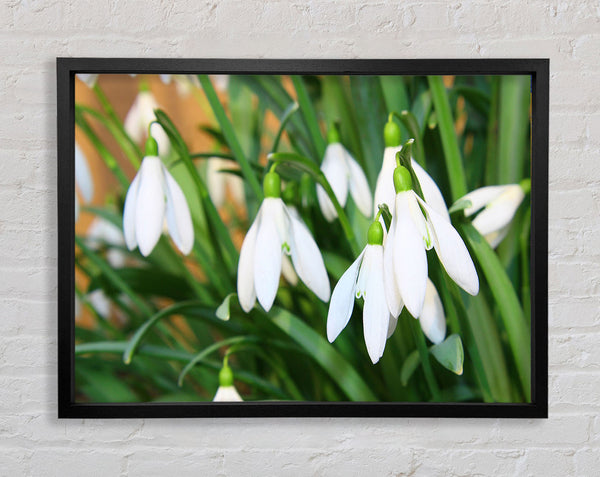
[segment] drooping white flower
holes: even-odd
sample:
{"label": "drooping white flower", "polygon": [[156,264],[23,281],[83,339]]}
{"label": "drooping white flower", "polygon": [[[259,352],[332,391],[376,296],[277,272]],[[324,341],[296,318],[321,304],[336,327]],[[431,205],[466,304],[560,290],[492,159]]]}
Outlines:
{"label": "drooping white flower", "polygon": [[228,358],[226,356],[223,362],[223,366],[219,373],[219,386],[213,399],[213,402],[239,402],[243,400],[234,385],[234,378],[233,373],[228,364]]}
{"label": "drooping white flower", "polygon": [[243,310],[249,313],[257,299],[265,310],[269,311],[275,299],[282,270],[282,254],[291,255],[292,263],[299,278],[322,300],[328,302],[330,295],[330,284],[321,254],[306,225],[291,213],[280,197],[280,178],[276,173],[272,172],[265,175],[265,197],[253,223],[247,233],[240,252],[237,285],[239,301]]}
{"label": "drooping white flower", "polygon": [[[384,151],[384,155],[381,169],[378,176],[375,192],[374,207],[374,214],[378,213],[378,206],[381,204],[386,204],[392,213],[394,207],[396,194],[393,181],[393,174],[396,167],[396,154],[402,149],[402,145],[397,147],[386,147]],[[419,181],[425,201],[438,213],[450,221],[447,207],[442,194],[436,183],[426,171],[415,161],[411,159],[411,165]]]}
{"label": "drooping white flower", "polygon": [[459,286],[472,295],[476,295],[480,287],[475,267],[463,240],[446,217],[435,210],[412,190],[412,181],[408,170],[400,165],[393,173],[395,187],[397,191],[392,221],[385,245],[384,263],[386,294],[392,316],[398,316],[403,304],[414,317],[420,317],[423,308],[427,286],[428,269],[426,251],[433,247],[447,273]]}
{"label": "drooping white flower", "polygon": [[103,218],[98,216],[91,223],[87,231],[87,236],[88,244],[92,249],[97,250],[106,245],[109,247],[106,253],[106,258],[109,264],[114,268],[119,268],[123,266],[126,260],[125,253],[118,248],[125,246],[125,243],[122,229],[111,222]]}
{"label": "drooping white flower", "polygon": [[[123,218],[123,229],[127,247],[131,250],[138,246],[142,255],[147,256],[151,253],[161,235],[165,218],[170,235],[178,249],[186,255],[191,251],[194,241],[194,231],[190,211],[185,197],[181,188],[163,164],[157,155],[149,155],[144,158],[137,174],[133,180],[126,195]],[[156,149],[147,147],[146,152],[155,153]],[[152,141],[151,137],[148,142]]]}
{"label": "drooping white flower", "polygon": [[225,201],[227,190],[237,204],[245,204],[245,197],[243,180],[237,175],[221,171],[224,169],[235,169],[239,168],[238,164],[234,161],[229,160],[216,157],[211,157],[207,162],[207,186],[210,197],[216,207],[222,206]]}
{"label": "drooping white flower", "polygon": [[391,320],[384,287],[384,267],[383,231],[380,221],[375,221],[369,229],[368,243],[359,256],[342,276],[336,285],[332,294],[327,320],[327,335],[330,342],[334,341],[348,323],[352,313],[355,299],[364,298],[363,317],[363,328],[365,342],[369,356],[373,364],[377,363],[383,354],[387,338],[391,334],[389,325],[395,326],[395,321]]}
{"label": "drooping white flower", "polygon": [[[92,200],[94,191],[93,182],[91,174],[87,160],[83,153],[75,143],[75,175],[76,187],[85,202],[88,203]],[[75,220],[77,220],[79,213],[79,202],[76,193],[75,198]]]}
{"label": "drooping white flower", "polygon": [[159,106],[150,90],[144,89],[138,93],[124,121],[124,127],[129,136],[137,143],[141,142],[148,133],[148,128],[151,123],[150,134],[158,142],[158,149],[161,156],[167,156],[170,151],[170,142],[166,133],[160,124],[152,122],[157,120],[154,112]]}
{"label": "drooping white flower", "polygon": [[[334,136],[334,142],[330,142],[325,151],[325,155],[321,165],[321,169],[341,206],[345,206],[349,192],[361,213],[368,217],[372,208],[372,197],[366,177],[362,169],[356,161],[338,140],[337,136]],[[321,185],[317,185],[317,198],[324,217],[331,222],[337,217],[337,213],[332,202]]]}
{"label": "drooping white flower", "polygon": [[471,202],[471,206],[464,209],[465,216],[468,217],[478,212],[477,216],[473,219],[472,224],[488,242],[492,248],[496,248],[507,234],[512,220],[516,212],[525,196],[525,192],[521,186],[517,184],[511,184],[509,185],[487,186],[475,190],[465,195],[460,201],[467,200]]}

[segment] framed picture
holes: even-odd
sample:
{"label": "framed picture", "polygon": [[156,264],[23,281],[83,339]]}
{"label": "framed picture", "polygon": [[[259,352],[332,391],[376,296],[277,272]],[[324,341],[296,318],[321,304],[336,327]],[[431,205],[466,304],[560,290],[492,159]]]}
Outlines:
{"label": "framed picture", "polygon": [[59,417],[249,417],[254,416],[547,417],[547,236],[549,61],[545,59],[435,60],[266,60],[58,58],[57,63],[58,119],[58,294]]}

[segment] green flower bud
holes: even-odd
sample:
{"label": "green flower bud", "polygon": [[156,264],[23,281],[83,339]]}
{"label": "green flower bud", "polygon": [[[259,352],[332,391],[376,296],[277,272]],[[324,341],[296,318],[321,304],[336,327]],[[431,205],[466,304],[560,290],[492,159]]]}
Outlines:
{"label": "green flower bud", "polygon": [[158,154],[158,145],[156,140],[151,136],[149,136],[146,142],[145,147],[145,155],[148,156],[157,156]]}
{"label": "green flower bud", "polygon": [[384,128],[384,139],[386,147],[396,147],[400,145],[401,141],[401,134],[399,126],[393,121],[388,121]]}
{"label": "green flower bud", "polygon": [[412,189],[412,180],[411,175],[409,171],[405,166],[399,166],[395,168],[393,176],[393,180],[396,193],[407,191]]}
{"label": "green flower bud", "polygon": [[379,220],[375,220],[370,226],[368,230],[368,245],[383,245],[383,228]]}
{"label": "green flower bud", "polygon": [[274,172],[270,172],[265,175],[263,183],[263,188],[265,197],[269,197],[278,198],[281,196],[281,183],[280,176]]}
{"label": "green flower bud", "polygon": [[327,138],[329,144],[341,142],[340,135],[337,127],[335,123],[332,123],[328,131]]}
{"label": "green flower bud", "polygon": [[232,386],[233,384],[233,373],[230,367],[226,364],[225,363],[219,373],[219,385],[225,387]]}

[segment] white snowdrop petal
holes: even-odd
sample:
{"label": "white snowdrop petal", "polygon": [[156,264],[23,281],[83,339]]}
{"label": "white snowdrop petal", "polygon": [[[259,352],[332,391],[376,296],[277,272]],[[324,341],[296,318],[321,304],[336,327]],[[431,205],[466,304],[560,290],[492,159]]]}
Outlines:
{"label": "white snowdrop petal", "polygon": [[469,200],[472,205],[464,209],[464,215],[468,217],[484,207],[503,193],[506,186],[497,185],[495,186],[488,186],[480,188],[468,193],[459,200]]}
{"label": "white snowdrop petal", "polygon": [[384,287],[386,298],[390,313],[395,318],[397,318],[401,312],[403,305],[394,271],[393,258],[393,250],[396,222],[396,216],[394,215],[391,223],[390,230],[384,242],[384,257],[383,261],[384,281]]}
{"label": "white snowdrop petal", "polygon": [[254,274],[256,242],[258,229],[260,225],[261,212],[260,208],[256,217],[245,237],[241,249],[238,264],[237,289],[239,303],[243,310],[247,313],[253,308],[256,300],[256,295],[254,283]]}
{"label": "white snowdrop petal", "polygon": [[389,320],[387,334],[387,339],[389,339],[393,334],[397,326],[398,318],[393,316],[390,314],[389,316]]}
{"label": "white snowdrop petal", "polygon": [[89,88],[93,88],[98,78],[98,74],[84,74],[80,73],[76,75],[81,81],[83,81]]}
{"label": "white snowdrop petal", "polygon": [[486,208],[477,215],[473,221],[473,225],[483,236],[508,226],[512,220],[524,197],[524,193],[520,186],[516,185],[507,186],[502,194],[491,202]]}
{"label": "white snowdrop petal", "polygon": [[167,222],[170,234],[177,247],[182,253],[186,255],[190,253],[193,247],[194,241],[194,231],[190,212],[186,198],[181,188],[166,168],[163,165],[163,170],[165,178],[166,190],[167,197],[166,206]]}
{"label": "white snowdrop petal", "polygon": [[138,246],[142,255],[147,256],[150,254],[161,236],[164,218],[165,218],[165,199],[162,164],[159,158],[154,156],[148,156],[144,158],[138,174],[139,181],[137,197],[135,208],[135,230]]}
{"label": "white snowdrop petal", "polygon": [[426,210],[433,234],[434,246],[437,254],[448,275],[462,288],[471,295],[477,295],[479,288],[479,282],[476,270],[470,255],[462,239],[453,226],[424,202],[420,201]]}
{"label": "white snowdrop petal", "polygon": [[[166,133],[161,125],[157,123],[153,123],[150,127],[150,132],[152,136],[156,141],[158,146],[158,150],[159,156],[164,157],[168,156],[171,148],[169,139]],[[147,123],[149,123],[155,119],[154,114],[151,120]]]}
{"label": "white snowdrop petal", "polygon": [[411,198],[412,191],[397,193],[395,211],[397,221],[394,232],[393,255],[394,270],[401,297],[404,304],[413,317],[418,317],[422,309],[425,295],[428,270],[426,254],[421,233],[417,229],[411,217],[409,202]]}
{"label": "white snowdrop petal", "polygon": [[428,278],[424,304],[422,312],[419,319],[422,330],[429,340],[435,344],[441,343],[444,339],[446,335],[446,323],[444,309],[438,293],[433,283]]}
{"label": "white snowdrop petal", "polygon": [[494,231],[484,236],[485,239],[489,244],[491,248],[495,249],[507,235],[510,229],[510,224],[500,229],[495,231]]}
{"label": "white snowdrop petal", "polygon": [[317,184],[316,189],[317,199],[322,213],[325,219],[329,222],[331,222],[337,218],[337,212],[332,202],[322,186]]}
{"label": "white snowdrop petal", "polygon": [[239,402],[243,401],[242,397],[239,394],[234,386],[220,386],[217,390],[212,402]]}
{"label": "white snowdrop petal", "polygon": [[340,205],[344,207],[347,201],[349,172],[346,159],[346,151],[341,143],[333,143],[328,145],[325,153],[325,157],[321,166],[321,170],[327,179]]}
{"label": "white snowdrop petal", "polygon": [[77,187],[78,187],[85,202],[90,202],[92,199],[94,190],[92,177],[87,160],[83,153],[77,145],[75,145],[75,178]]}
{"label": "white snowdrop petal", "polygon": [[354,305],[355,295],[355,287],[360,267],[365,251],[363,250],[359,256],[344,273],[334,288],[331,298],[327,319],[327,335],[329,342],[333,342],[345,327],[350,319]]}
{"label": "white snowdrop petal", "polygon": [[159,77],[162,83],[166,85],[170,84],[172,79],[172,75],[170,74],[160,74]]}
{"label": "white snowdrop petal", "polygon": [[123,217],[123,231],[126,244],[129,250],[133,250],[137,246],[136,231],[136,222],[135,217],[139,183],[140,172],[139,171],[131,183],[125,198]]}
{"label": "white snowdrop petal", "polygon": [[383,247],[376,245],[367,245],[365,252],[365,258],[369,254],[368,264],[369,268],[366,283],[366,291],[363,310],[363,326],[365,342],[369,356],[373,364],[377,363],[383,354],[387,337],[389,326],[389,312],[385,296],[382,268],[383,263]]}
{"label": "white snowdrop petal", "polygon": [[145,135],[144,127],[141,120],[139,102],[139,94],[134,101],[127,114],[124,120],[124,129],[134,142],[139,143]]}
{"label": "white snowdrop petal", "polygon": [[288,212],[288,216],[291,229],[290,238],[290,244],[292,261],[297,274],[307,287],[315,293],[319,298],[325,302],[329,300],[331,291],[329,280],[322,256],[319,249],[306,225],[292,214]]}
{"label": "white snowdrop petal", "polygon": [[379,205],[386,203],[391,213],[393,213],[395,200],[395,191],[393,181],[393,174],[395,167],[395,156],[397,152],[401,150],[401,147],[387,147],[384,151],[384,155],[381,169],[378,176],[374,196],[374,206],[373,210],[375,215],[377,214]]}
{"label": "white snowdrop petal", "polygon": [[450,218],[447,207],[442,194],[436,183],[431,177],[416,161],[412,160],[411,163],[422,190],[425,201],[437,212],[449,222],[450,222]]}
{"label": "white snowdrop petal", "polygon": [[274,201],[281,199],[267,199],[263,200],[260,226],[258,229],[254,260],[254,282],[257,299],[267,313],[272,307],[277,291],[281,273],[282,253],[282,241],[277,228],[276,219],[278,204]]}
{"label": "white snowdrop petal", "polygon": [[350,193],[355,203],[362,214],[368,217],[370,214],[373,206],[371,193],[367,179],[361,167],[346,150],[346,157],[349,174],[349,187]]}
{"label": "white snowdrop petal", "polygon": [[207,188],[211,199],[215,206],[218,207],[222,206],[225,200],[225,175],[219,171],[224,167],[223,160],[219,158],[210,158],[207,162],[207,167],[206,171],[207,179]]}
{"label": "white snowdrop petal", "polygon": [[287,282],[292,286],[296,286],[298,282],[298,276],[295,271],[291,261],[288,255],[284,254],[282,258],[282,273]]}

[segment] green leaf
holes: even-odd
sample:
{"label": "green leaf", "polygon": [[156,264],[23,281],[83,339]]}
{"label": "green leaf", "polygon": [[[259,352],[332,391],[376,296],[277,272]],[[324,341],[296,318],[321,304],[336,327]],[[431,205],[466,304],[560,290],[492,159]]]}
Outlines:
{"label": "green leaf", "polygon": [[156,313],[152,316],[141,326],[137,329],[135,333],[129,341],[127,346],[123,354],[123,360],[126,365],[130,363],[140,343],[144,337],[152,328],[155,325],[162,319],[178,313],[184,313],[189,308],[196,308],[203,303],[191,299],[190,301],[180,302],[165,308]]}
{"label": "green leaf", "polygon": [[220,319],[227,322],[230,318],[230,312],[231,300],[233,297],[237,297],[237,293],[229,293],[225,298],[216,310],[215,315]]}
{"label": "green leaf", "polygon": [[316,332],[293,314],[278,307],[273,307],[267,317],[294,341],[304,348],[308,355],[318,362],[331,378],[344,392],[351,401],[374,401],[378,400],[353,367],[323,338],[321,334]]}
{"label": "green leaf", "polygon": [[531,401],[531,380],[530,376],[531,356],[531,343],[530,332],[518,297],[505,271],[496,254],[485,240],[471,224],[459,224],[458,229],[466,240],[467,245],[479,264],[488,283],[495,300],[508,336],[508,340],[527,401]]}
{"label": "green leaf", "polygon": [[401,382],[403,386],[406,386],[410,378],[414,373],[420,364],[420,359],[418,350],[413,350],[407,357],[404,361],[401,371],[400,376]]}
{"label": "green leaf", "polygon": [[434,345],[430,349],[431,354],[432,354],[440,364],[457,375],[462,375],[463,371],[464,353],[462,342],[460,336],[456,334],[453,334],[446,338],[442,343]]}
{"label": "green leaf", "polygon": [[245,177],[258,200],[262,201],[263,195],[263,191],[237,138],[236,133],[223,108],[208,76],[204,75],[198,75],[200,82],[217,120],[221,126],[222,132],[232,152],[240,166]]}
{"label": "green leaf", "polygon": [[299,107],[298,103],[293,102],[285,109],[280,119],[280,125],[275,137],[271,151],[272,152],[277,152],[281,138],[287,124],[295,112],[298,111]]}
{"label": "green leaf", "polygon": [[316,113],[307,91],[303,78],[300,76],[295,75],[291,76],[296,92],[303,119],[309,132],[319,157],[323,157],[326,145],[322,135]]}
{"label": "green leaf", "polygon": [[350,84],[352,96],[357,114],[357,122],[366,165],[365,172],[372,188],[374,187],[381,165],[385,146],[384,142],[383,131],[388,115],[381,85],[378,76],[350,76]]}
{"label": "green leaf", "polygon": [[452,114],[446,90],[441,76],[427,76],[430,87],[431,95],[437,116],[440,134],[446,165],[446,171],[448,175],[453,201],[467,194],[467,187],[463,164],[454,127]]}

